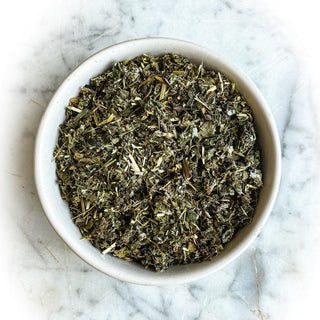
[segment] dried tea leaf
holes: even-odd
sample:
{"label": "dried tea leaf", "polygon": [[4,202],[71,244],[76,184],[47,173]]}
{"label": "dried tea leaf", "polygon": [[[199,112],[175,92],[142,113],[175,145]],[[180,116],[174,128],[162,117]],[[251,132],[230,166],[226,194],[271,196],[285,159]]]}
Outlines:
{"label": "dried tea leaf", "polygon": [[113,67],[91,80],[81,88],[78,97],[71,98],[66,110],[66,119],[60,126],[57,146],[54,156],[57,168],[57,175],[62,197],[68,203],[75,222],[84,237],[104,254],[112,254],[122,259],[139,262],[147,268],[161,271],[175,264],[185,264],[207,260],[220,253],[240,228],[251,222],[262,185],[262,178],[259,147],[256,138],[252,112],[234,84],[221,73],[194,64],[187,58],[174,54],[169,54],[159,57],[145,54],[134,59],[115,63]]}

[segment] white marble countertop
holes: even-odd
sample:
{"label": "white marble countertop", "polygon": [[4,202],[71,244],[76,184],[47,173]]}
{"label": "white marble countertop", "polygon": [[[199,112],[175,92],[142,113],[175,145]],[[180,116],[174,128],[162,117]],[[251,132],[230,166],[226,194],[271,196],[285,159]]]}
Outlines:
{"label": "white marble countertop", "polygon": [[[88,319],[92,320],[123,319],[218,319],[307,319],[307,311],[315,312],[317,306],[313,290],[319,283],[317,272],[319,264],[319,187],[315,179],[320,167],[318,161],[316,112],[310,97],[310,81],[296,52],[296,48],[284,26],[257,1],[185,1],[157,0],[131,1],[78,1],[41,1],[11,1],[4,13],[12,16],[1,27],[4,38],[8,45],[1,59],[1,69],[5,72],[1,80],[1,221],[1,254],[2,314],[8,313],[6,319]],[[251,247],[235,261],[220,271],[201,280],[182,285],[162,287],[142,287],[121,282],[100,273],[79,259],[63,242],[47,222],[36,194],[33,178],[33,150],[35,137],[40,119],[54,91],[71,70],[87,57],[102,48],[129,39],[150,36],[166,36],[192,41],[216,51],[246,72],[259,87],[269,104],[278,126],[283,152],[283,175],[279,196],[273,211],[263,231]],[[18,21],[19,27],[13,28]]]}

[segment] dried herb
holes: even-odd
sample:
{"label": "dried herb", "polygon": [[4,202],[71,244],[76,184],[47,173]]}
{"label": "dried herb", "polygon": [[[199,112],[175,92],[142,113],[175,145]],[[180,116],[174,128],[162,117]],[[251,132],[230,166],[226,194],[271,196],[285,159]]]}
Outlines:
{"label": "dried herb", "polygon": [[90,80],[89,84],[82,87],[78,97],[70,99],[64,123],[60,125],[58,143],[55,153],[58,181],[63,199],[68,202],[75,222],[83,236],[104,254],[109,253],[129,261],[133,260],[158,271],[165,270],[169,265],[200,262],[219,254],[239,229],[251,222],[262,183],[262,176],[260,168],[260,155],[250,108],[233,83],[219,72],[205,70],[202,65],[197,66],[187,58],[174,54],[167,54],[160,57],[144,55],[128,60],[115,63],[113,67],[102,74]]}

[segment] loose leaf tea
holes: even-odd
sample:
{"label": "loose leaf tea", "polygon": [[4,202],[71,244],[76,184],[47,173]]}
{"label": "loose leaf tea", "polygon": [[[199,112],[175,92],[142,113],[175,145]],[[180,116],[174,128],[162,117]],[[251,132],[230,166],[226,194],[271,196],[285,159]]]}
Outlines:
{"label": "loose leaf tea", "polygon": [[260,154],[257,142],[252,113],[246,101],[237,90],[235,85],[222,74],[194,64],[187,58],[174,54],[169,54],[159,57],[145,54],[134,59],[118,62],[110,69],[90,80],[89,84],[82,87],[78,97],[72,98],[66,109],[66,120],[60,125],[58,142],[54,157],[56,162],[58,181],[63,199],[68,202],[75,223],[79,228],[83,236],[104,254],[108,253],[129,261],[133,260],[157,271],[165,270],[171,265],[205,261],[220,253],[238,230],[251,222],[262,185],[262,176],[260,168]]}

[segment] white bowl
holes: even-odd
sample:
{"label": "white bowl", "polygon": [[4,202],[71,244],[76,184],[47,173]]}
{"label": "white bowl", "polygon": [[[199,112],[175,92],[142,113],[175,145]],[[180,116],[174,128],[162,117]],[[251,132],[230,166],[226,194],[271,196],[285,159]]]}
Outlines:
{"label": "white bowl", "polygon": [[[71,249],[80,257],[89,264],[104,273],[115,278],[132,283],[147,285],[162,285],[183,283],[196,280],[220,269],[239,256],[256,238],[270,214],[276,198],[280,181],[281,169],[281,151],[277,129],[268,105],[255,85],[244,73],[219,57],[213,51],[192,43],[168,38],[145,38],[120,43],[99,51],[81,64],[65,79],[52,98],[44,114],[38,131],[35,149],[35,180],[41,203],[51,225]],[[132,262],[128,262],[110,255],[103,255],[86,240],[80,240],[81,234],[71,218],[71,214],[66,203],[62,200],[56,178],[56,166],[52,159],[58,136],[58,127],[65,119],[65,106],[69,103],[69,98],[77,96],[81,86],[88,83],[89,79],[101,73],[111,66],[114,62],[138,56],[144,53],[159,55],[170,52],[189,57],[196,64],[204,63],[205,68],[220,71],[237,84],[238,89],[248,102],[252,109],[254,116],[254,120],[262,153],[264,183],[252,223],[239,231],[221,254],[209,261],[187,265],[172,266],[166,271],[159,273],[145,269],[139,264]]]}

